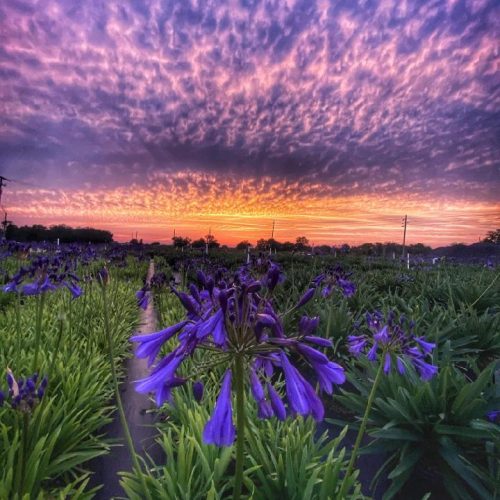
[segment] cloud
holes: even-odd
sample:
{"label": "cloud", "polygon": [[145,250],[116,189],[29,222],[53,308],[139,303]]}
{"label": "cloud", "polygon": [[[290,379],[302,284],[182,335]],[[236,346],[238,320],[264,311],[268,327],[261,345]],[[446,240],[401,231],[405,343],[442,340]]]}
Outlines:
{"label": "cloud", "polygon": [[132,183],[126,187],[99,189],[62,189],[44,190],[22,187],[10,193],[10,208],[16,215],[18,223],[49,223],[63,222],[76,225],[95,225],[112,230],[118,239],[128,240],[132,231],[139,231],[146,240],[169,241],[174,229],[180,234],[196,238],[205,234],[211,229],[223,243],[233,244],[243,239],[257,240],[262,237],[268,237],[272,221],[276,219],[276,238],[286,240],[305,234],[316,243],[330,243],[400,240],[402,210],[410,213],[409,237],[412,242],[423,241],[437,245],[458,240],[473,241],[500,222],[500,203],[473,202],[462,199],[445,198],[437,200],[431,196],[409,195],[402,192],[385,195],[359,195],[339,194],[335,188],[321,183],[305,183],[294,181],[277,181],[267,177],[242,181],[231,177],[195,172],[184,172],[171,175],[155,172],[149,176],[150,183],[148,187]]}
{"label": "cloud", "polygon": [[265,177],[276,183],[323,184],[339,196],[415,195],[496,202],[500,191],[500,94],[498,90],[500,7],[496,1],[385,1],[371,2],[307,0],[134,1],[130,2],[50,0],[31,4],[15,0],[0,5],[0,174],[31,181],[47,189],[78,190],[83,185],[96,189],[119,189],[134,183],[147,189],[152,176],[194,172],[216,179],[228,176],[250,183]]}

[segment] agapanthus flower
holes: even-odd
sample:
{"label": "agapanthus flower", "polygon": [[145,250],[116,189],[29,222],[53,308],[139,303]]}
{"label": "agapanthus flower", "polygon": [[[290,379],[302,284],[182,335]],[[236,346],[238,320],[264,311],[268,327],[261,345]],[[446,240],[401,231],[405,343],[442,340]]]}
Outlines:
{"label": "agapanthus flower", "polygon": [[337,289],[347,298],[352,297],[356,291],[356,285],[348,279],[353,274],[345,272],[341,266],[338,265],[327,270],[323,273],[317,276],[312,282],[313,285],[317,287],[322,286],[321,295],[326,298],[332,295],[333,291]]}
{"label": "agapanthus flower", "polygon": [[46,377],[43,377],[40,382],[37,372],[30,377],[16,379],[11,371],[8,367],[6,377],[8,389],[6,394],[0,390],[0,406],[7,404],[11,409],[26,413],[31,413],[39,403],[44,396],[48,381]]}
{"label": "agapanthus flower", "polygon": [[233,444],[236,434],[236,430],[233,423],[232,413],[231,392],[231,382],[232,372],[228,368],[224,376],[220,392],[212,415],[206,424],[203,433],[203,439],[206,444],[213,444],[217,446],[229,446]]}
{"label": "agapanthus flower", "polygon": [[[199,372],[221,364],[228,366],[213,416],[207,424],[206,442],[222,445],[231,444],[233,439],[230,395],[231,389],[231,377],[236,359],[244,358],[245,382],[257,404],[259,418],[275,417],[282,420],[289,414],[297,414],[322,420],[324,412],[323,405],[310,382],[304,378],[291,361],[300,358],[314,370],[321,389],[330,395],[333,391],[333,385],[345,382],[344,368],[330,360],[320,349],[331,347],[330,341],[314,335],[320,319],[303,316],[300,320],[297,331],[290,335],[286,335],[281,317],[275,310],[269,295],[279,281],[281,273],[278,268],[270,265],[265,276],[259,275],[257,280],[247,265],[230,279],[219,273],[212,276],[199,272],[197,276],[197,285],[192,284],[186,292],[172,289],[186,310],[186,318],[181,322],[158,332],[146,335],[136,335],[131,339],[139,344],[135,355],[148,358],[151,365],[155,362],[165,342],[177,335],[178,344],[171,352],[156,362],[149,376],[137,382],[137,390],[141,392],[154,392],[158,406],[170,399],[173,388],[190,380],[191,375],[181,375],[184,360],[193,356],[195,351],[205,351],[206,357],[194,366],[196,381],[199,376]],[[279,393],[272,385],[278,380],[276,371],[283,373],[288,411]],[[311,300],[315,290],[311,288],[299,300],[293,310],[297,310]]]}
{"label": "agapanthus flower", "polygon": [[145,310],[147,309],[149,301],[149,293],[148,288],[149,287],[145,286],[136,292],[136,297],[138,306],[142,309]]}
{"label": "agapanthus flower", "polygon": [[199,381],[194,382],[192,388],[194,397],[197,402],[201,402],[203,398],[204,390],[204,386],[203,382]]}
{"label": "agapanthus flower", "polygon": [[69,290],[71,294],[73,299],[76,299],[80,297],[83,293],[83,289],[74,282],[68,281],[63,281],[63,285]]}
{"label": "agapanthus flower", "polygon": [[486,416],[489,421],[495,423],[500,423],[500,410],[495,410],[487,413]]}
{"label": "agapanthus flower", "polygon": [[[438,367],[425,360],[432,355],[435,344],[426,340],[422,337],[415,336],[413,332],[414,322],[408,321],[403,314],[396,322],[394,312],[389,312],[386,317],[379,311],[372,313],[367,313],[366,318],[367,332],[348,336],[349,351],[357,358],[364,352],[368,360],[373,362],[379,360],[383,363],[383,371],[388,375],[395,367],[402,376],[406,371],[404,359],[412,363],[423,381],[428,381],[436,375]],[[358,323],[356,328],[360,329],[362,325]]]}

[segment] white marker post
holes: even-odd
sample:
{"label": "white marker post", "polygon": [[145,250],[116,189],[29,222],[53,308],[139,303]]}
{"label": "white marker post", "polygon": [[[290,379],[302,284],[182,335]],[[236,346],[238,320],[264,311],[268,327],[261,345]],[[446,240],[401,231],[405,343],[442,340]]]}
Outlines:
{"label": "white marker post", "polygon": [[407,268],[409,271],[410,267],[410,255],[408,251],[407,256]]}

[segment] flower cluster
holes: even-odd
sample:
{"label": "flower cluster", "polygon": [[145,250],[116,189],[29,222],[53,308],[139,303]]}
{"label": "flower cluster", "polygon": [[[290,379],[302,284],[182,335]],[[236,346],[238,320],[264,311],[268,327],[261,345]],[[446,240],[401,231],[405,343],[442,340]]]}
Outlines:
{"label": "flower cluster", "polygon": [[[176,348],[156,363],[149,376],[137,382],[137,390],[144,393],[155,392],[157,405],[161,405],[170,398],[172,389],[187,382],[188,378],[177,374],[183,362],[197,351],[204,351],[207,360],[197,364],[198,372],[219,365],[227,366],[213,415],[206,425],[204,436],[205,442],[223,446],[231,444],[234,440],[231,399],[235,359],[243,359],[246,381],[257,404],[259,417],[285,419],[287,415],[311,416],[320,421],[324,414],[323,404],[309,381],[304,378],[292,362],[302,358],[314,371],[321,389],[328,394],[332,393],[334,384],[342,384],[345,380],[344,369],[316,348],[331,347],[331,342],[313,335],[320,319],[303,316],[295,333],[287,336],[284,330],[282,318],[274,309],[272,292],[282,278],[279,266],[266,264],[267,272],[258,280],[253,276],[251,266],[245,266],[226,281],[226,273],[216,273],[212,278],[199,271],[197,275],[198,285],[190,284],[189,293],[173,289],[186,311],[186,318],[181,322],[151,334],[134,336],[131,340],[138,343],[136,356],[147,359],[150,366],[154,364],[163,345],[176,335],[179,342]],[[276,369],[284,374],[287,405],[272,384],[277,380]],[[301,307],[314,297],[315,288],[311,288],[303,295],[294,309]]]}
{"label": "flower cluster", "polygon": [[22,378],[16,380],[11,370],[7,368],[7,373],[6,377],[8,386],[7,396],[0,390],[0,407],[8,403],[12,409],[25,413],[31,413],[43,397],[47,386],[47,379],[45,376],[40,382],[37,372],[30,377]]}
{"label": "flower cluster", "polygon": [[[394,360],[398,372],[403,375],[406,370],[404,359],[410,361],[418,372],[422,380],[427,381],[434,377],[438,371],[437,367],[425,361],[431,354],[436,344],[427,341],[422,337],[417,337],[413,332],[414,322],[408,320],[402,314],[397,322],[393,311],[389,312],[386,317],[379,311],[372,313],[367,313],[365,318],[368,332],[348,336],[349,350],[356,358],[366,351],[367,360],[374,361],[382,357],[384,373],[388,374],[394,365]],[[362,327],[358,322],[355,326],[358,330]]]}
{"label": "flower cluster", "polygon": [[344,296],[348,298],[353,296],[356,291],[356,285],[348,279],[353,274],[345,272],[341,266],[338,265],[327,270],[318,276],[313,281],[313,285],[317,287],[321,285],[323,286],[321,293],[322,296],[326,298],[332,295],[333,291],[337,289],[341,291]]}
{"label": "flower cluster", "polygon": [[147,309],[149,302],[149,287],[148,285],[144,285],[140,290],[136,292],[136,297],[138,306],[142,309],[145,310]]}
{"label": "flower cluster", "polygon": [[29,267],[21,267],[3,288],[3,292],[21,293],[27,296],[31,296],[38,295],[53,291],[62,286],[68,289],[74,299],[80,297],[83,292],[81,288],[78,284],[80,280],[74,271],[76,266],[76,262],[69,259],[65,260],[62,256],[58,255],[50,257],[44,255],[35,257]]}
{"label": "flower cluster", "polygon": [[500,410],[493,410],[495,411],[491,411],[486,414],[487,419],[491,422],[500,424]]}

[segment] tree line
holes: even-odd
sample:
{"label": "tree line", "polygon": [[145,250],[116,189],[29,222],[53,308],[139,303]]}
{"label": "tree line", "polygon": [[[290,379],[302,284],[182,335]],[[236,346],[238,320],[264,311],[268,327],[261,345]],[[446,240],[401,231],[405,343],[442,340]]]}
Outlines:
{"label": "tree line", "polygon": [[81,228],[75,228],[65,225],[55,225],[48,228],[42,225],[23,226],[19,227],[13,224],[7,226],[5,233],[6,239],[22,242],[40,242],[44,241],[51,242],[55,242],[58,240],[62,243],[111,243],[113,240],[113,234],[109,231],[87,227]]}

